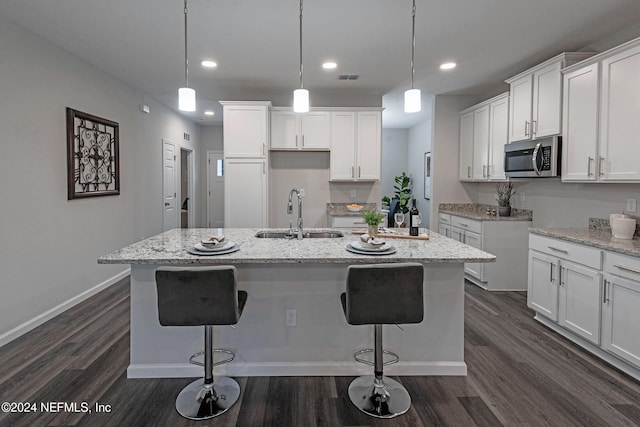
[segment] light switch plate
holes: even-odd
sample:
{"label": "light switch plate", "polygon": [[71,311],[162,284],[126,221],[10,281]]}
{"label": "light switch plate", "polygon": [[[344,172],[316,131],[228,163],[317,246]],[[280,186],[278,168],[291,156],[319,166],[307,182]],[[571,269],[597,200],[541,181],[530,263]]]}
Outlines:
{"label": "light switch plate", "polygon": [[635,213],[637,209],[637,199],[633,198],[629,198],[631,199],[627,199],[626,204],[626,211],[629,212]]}

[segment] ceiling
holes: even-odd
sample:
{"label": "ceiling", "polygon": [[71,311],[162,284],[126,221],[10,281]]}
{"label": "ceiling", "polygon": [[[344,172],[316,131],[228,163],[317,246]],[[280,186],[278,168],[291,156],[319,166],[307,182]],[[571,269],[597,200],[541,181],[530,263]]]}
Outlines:
{"label": "ceiling", "polygon": [[[416,0],[416,63],[415,86],[427,94],[470,94],[483,95],[500,89],[503,80],[562,51],[578,50],[640,21],[640,0]],[[402,114],[402,92],[409,87],[411,44],[411,0],[307,0],[304,4],[303,39],[304,85],[310,90],[312,107],[379,103],[383,95],[384,127],[409,127],[425,117],[425,113]],[[184,82],[184,19],[183,0],[1,0],[0,14],[82,58],[102,70],[177,110],[177,90]],[[197,91],[198,111],[184,115],[203,125],[221,122],[222,112],[218,100],[273,100],[275,105],[290,105],[291,93],[299,84],[298,31],[299,4],[296,0],[189,0],[189,84]],[[440,63],[451,60],[458,63],[456,70],[441,72],[438,67]],[[200,60],[214,59],[220,65],[214,70],[202,69]],[[321,63],[330,59],[338,63],[338,69],[331,71],[322,70]],[[360,74],[358,81],[339,81],[338,74]],[[205,108],[217,113],[211,118],[203,115]]]}

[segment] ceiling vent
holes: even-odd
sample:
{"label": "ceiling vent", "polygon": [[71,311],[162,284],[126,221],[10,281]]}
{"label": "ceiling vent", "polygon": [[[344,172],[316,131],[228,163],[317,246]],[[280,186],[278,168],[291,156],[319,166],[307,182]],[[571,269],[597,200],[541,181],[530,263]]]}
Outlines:
{"label": "ceiling vent", "polygon": [[357,80],[359,77],[359,75],[357,74],[342,74],[338,76],[338,80]]}

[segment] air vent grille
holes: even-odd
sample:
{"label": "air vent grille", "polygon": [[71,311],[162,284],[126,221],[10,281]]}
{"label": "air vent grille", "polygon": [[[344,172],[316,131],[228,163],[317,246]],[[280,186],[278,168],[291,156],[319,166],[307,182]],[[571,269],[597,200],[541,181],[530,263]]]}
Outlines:
{"label": "air vent grille", "polygon": [[342,74],[338,76],[338,80],[357,80],[359,77],[359,75],[357,74]]}
{"label": "air vent grille", "polygon": [[190,134],[186,132],[184,132],[183,135],[183,139],[186,141],[190,141]]}

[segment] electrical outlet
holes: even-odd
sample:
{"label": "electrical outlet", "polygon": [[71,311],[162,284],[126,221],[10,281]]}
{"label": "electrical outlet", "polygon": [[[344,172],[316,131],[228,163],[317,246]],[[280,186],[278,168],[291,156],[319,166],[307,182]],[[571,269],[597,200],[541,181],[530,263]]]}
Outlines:
{"label": "electrical outlet", "polygon": [[626,211],[628,212],[635,213],[637,209],[637,200],[634,198],[630,199],[627,199],[626,204]]}
{"label": "electrical outlet", "polygon": [[300,192],[301,197],[305,197],[305,190],[306,189],[302,188],[299,190]]}
{"label": "electrical outlet", "polygon": [[287,326],[296,326],[297,322],[297,313],[295,309],[290,309],[286,311],[286,322]]}
{"label": "electrical outlet", "polygon": [[353,198],[357,197],[356,196],[356,190],[354,189],[353,188],[350,192],[350,196]]}

